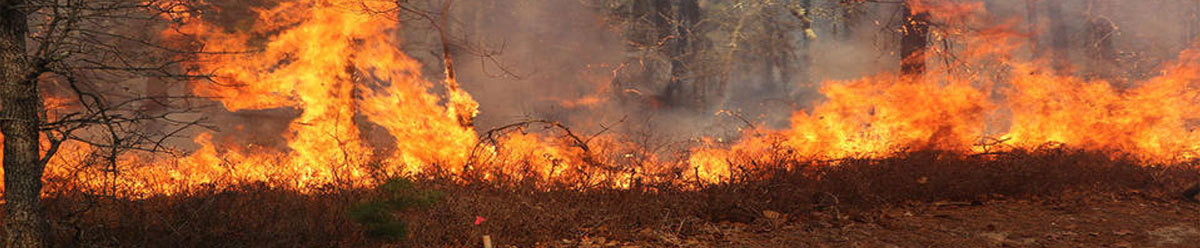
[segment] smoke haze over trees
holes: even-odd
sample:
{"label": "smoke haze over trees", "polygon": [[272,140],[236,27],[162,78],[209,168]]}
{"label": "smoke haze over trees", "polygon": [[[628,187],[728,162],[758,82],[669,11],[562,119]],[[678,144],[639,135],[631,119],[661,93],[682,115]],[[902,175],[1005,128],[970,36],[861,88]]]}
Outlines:
{"label": "smoke haze over trees", "polygon": [[1118,150],[1163,161],[1196,158],[1200,112],[1195,83],[1200,71],[1200,23],[1200,2],[1189,0],[770,0],[748,1],[688,0],[256,0],[250,1],[0,0],[0,130],[3,134],[6,245],[36,248],[51,227],[42,216],[43,183],[61,192],[83,191],[101,196],[171,194],[209,187],[261,183],[274,187],[318,191],[329,185],[360,187],[390,177],[422,172],[469,182],[541,180],[584,189],[633,187],[645,184],[718,184],[768,165],[806,165],[795,161],[889,156],[891,151],[938,150],[992,154],[994,146],[1021,147],[1063,143],[1100,151]]}

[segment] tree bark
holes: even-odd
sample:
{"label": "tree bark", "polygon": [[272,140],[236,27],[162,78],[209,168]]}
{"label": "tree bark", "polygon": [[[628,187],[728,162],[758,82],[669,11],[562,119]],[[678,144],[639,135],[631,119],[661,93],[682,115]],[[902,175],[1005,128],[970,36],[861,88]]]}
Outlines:
{"label": "tree bark", "polygon": [[700,10],[696,0],[684,0],[679,2],[678,11],[675,19],[674,32],[675,36],[668,54],[671,64],[670,80],[663,95],[669,100],[672,106],[682,106],[699,107],[705,97],[694,80],[685,80],[689,75],[686,62],[690,62],[691,42],[693,28],[700,18]]}
{"label": "tree bark", "polygon": [[[854,27],[858,22],[860,15],[858,14],[857,5],[849,3],[842,3],[835,6],[838,6],[837,10],[841,18],[840,24],[834,24],[832,31],[835,38],[840,41],[849,41],[854,39]],[[811,2],[806,1],[805,4],[811,6]]]}
{"label": "tree bark", "polygon": [[[656,82],[661,82],[663,75],[669,75],[669,66],[652,61],[647,63],[641,52],[652,50],[660,46],[660,43],[667,40],[673,32],[670,23],[672,5],[669,0],[646,0],[644,1],[633,1],[628,5],[627,16],[630,25],[625,32],[625,36],[632,51],[638,51],[630,54],[629,64],[638,65],[623,79],[614,79],[613,83],[615,91],[622,102],[647,106],[646,110],[662,107],[666,103],[661,94],[643,94],[637,89],[651,86]],[[658,51],[657,55],[667,56],[668,52],[664,51]]]}
{"label": "tree bark", "polygon": [[901,42],[901,73],[906,76],[919,77],[925,72],[925,55],[928,45],[929,21],[930,15],[926,12],[914,12],[905,4],[902,9],[904,17],[903,30],[903,36]]}
{"label": "tree bark", "polygon": [[1180,19],[1184,22],[1183,25],[1185,27],[1184,38],[1184,47],[1186,48],[1194,46],[1198,42],[1200,42],[1200,1],[1190,3],[1188,6],[1184,6],[1185,17]]}
{"label": "tree bark", "polygon": [[1131,85],[1126,85],[1122,77],[1126,74],[1119,63],[1119,55],[1114,42],[1117,29],[1116,24],[1106,16],[1110,5],[1106,2],[1099,2],[1091,0],[1087,2],[1085,23],[1083,28],[1085,44],[1084,48],[1085,66],[1084,77],[1090,79],[1106,79],[1115,86],[1123,88]]}
{"label": "tree bark", "polygon": [[[804,0],[800,2],[800,7],[806,10],[801,22],[801,32],[805,35],[802,35],[797,49],[799,52],[797,60],[800,75],[798,77],[802,78],[803,83],[809,83],[811,79],[810,68],[813,63],[813,57],[811,53],[810,48],[816,37],[812,25],[812,0]],[[791,82],[791,77],[789,76],[783,84],[790,86],[795,82]],[[788,92],[791,93],[792,88],[787,88]],[[846,32],[849,33],[849,27]]]}
{"label": "tree bark", "polygon": [[36,78],[26,53],[26,37],[28,32],[27,13],[20,7],[25,4],[25,0],[0,0],[0,131],[3,135],[3,154],[5,217],[6,247],[44,247],[47,229],[46,223],[41,210],[40,195],[44,165],[40,162],[38,137],[40,97],[37,91]]}
{"label": "tree bark", "polygon": [[767,20],[761,21],[763,33],[764,31],[768,38],[763,44],[767,51],[776,51],[765,54],[765,59],[761,60],[762,64],[762,71],[759,75],[763,84],[763,88],[768,92],[780,94],[784,94],[790,91],[789,86],[791,82],[791,57],[792,53],[786,51],[792,49],[791,45],[796,44],[788,31],[779,24],[782,21],[777,19],[776,15],[768,15]]}
{"label": "tree bark", "polygon": [[1070,67],[1069,56],[1069,49],[1070,49],[1068,36],[1069,34],[1068,26],[1064,19],[1062,8],[1062,1],[1044,1],[1046,4],[1046,13],[1049,20],[1049,28],[1050,42],[1048,52],[1051,60],[1052,66],[1056,73],[1061,74],[1067,73]]}
{"label": "tree bark", "polygon": [[1086,26],[1087,43],[1086,52],[1087,62],[1088,66],[1086,76],[1092,78],[1114,79],[1120,74],[1117,62],[1118,56],[1113,37],[1116,31],[1116,28],[1109,18],[1099,17],[1095,17],[1088,20]]}

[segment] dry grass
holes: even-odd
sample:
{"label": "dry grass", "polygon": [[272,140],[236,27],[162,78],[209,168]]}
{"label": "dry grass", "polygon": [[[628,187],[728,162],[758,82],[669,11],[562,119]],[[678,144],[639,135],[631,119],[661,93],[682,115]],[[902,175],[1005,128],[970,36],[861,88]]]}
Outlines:
{"label": "dry grass", "polygon": [[[396,213],[410,224],[410,237],[400,245],[415,246],[476,246],[480,234],[492,234],[497,243],[532,246],[567,238],[600,236],[631,240],[647,229],[686,235],[699,231],[705,222],[755,222],[766,209],[798,217],[816,211],[834,211],[845,215],[916,202],[942,202],[983,203],[996,198],[1053,199],[1068,194],[1105,194],[1135,192],[1148,197],[1167,198],[1200,177],[1193,163],[1159,167],[1103,152],[1050,148],[983,155],[967,155],[950,152],[926,151],[899,153],[884,159],[850,159],[838,161],[783,161],[742,170],[729,182],[710,185],[642,185],[627,189],[583,189],[568,187],[533,187],[537,182],[503,183],[453,180],[440,177],[418,178],[419,188],[443,191],[445,199],[429,208]],[[75,192],[49,198],[45,201],[52,224],[56,246],[203,247],[244,247],[383,246],[383,242],[366,239],[359,228],[344,216],[347,206],[372,196],[370,191],[333,189],[307,194],[251,185],[230,189],[198,191],[187,195],[163,196],[137,200],[101,197]],[[489,219],[482,226],[473,225],[476,215]]]}

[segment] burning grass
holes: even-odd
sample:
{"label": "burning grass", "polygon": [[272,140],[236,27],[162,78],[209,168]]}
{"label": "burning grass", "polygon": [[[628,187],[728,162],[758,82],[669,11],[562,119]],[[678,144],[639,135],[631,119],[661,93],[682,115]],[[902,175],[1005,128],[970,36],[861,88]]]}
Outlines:
{"label": "burning grass", "polygon": [[[556,121],[528,121],[481,133],[472,122],[479,106],[449,73],[438,83],[421,76],[422,64],[401,51],[400,22],[359,10],[396,9],[396,1],[295,0],[256,10],[257,25],[230,29],[196,15],[162,33],[163,38],[188,40],[218,51],[259,51],[254,53],[202,54],[190,65],[213,74],[211,81],[193,81],[191,92],[218,102],[229,112],[287,110],[298,113],[279,136],[287,146],[258,148],[210,131],[192,137],[199,148],[177,157],[115,152],[98,158],[99,147],[70,142],[48,163],[46,196],[55,242],[63,246],[369,246],[386,242],[369,238],[347,213],[351,206],[382,197],[370,188],[397,176],[411,178],[420,192],[438,192],[439,200],[421,209],[392,209],[409,226],[408,245],[472,246],[481,234],[493,234],[497,243],[527,246],[567,238],[597,235],[632,240],[644,229],[690,234],[709,222],[755,222],[768,210],[804,222],[808,213],[832,211],[839,222],[847,215],[916,202],[983,204],[997,198],[1055,198],[1071,194],[1135,193],[1162,198],[1199,179],[1193,154],[1200,136],[1194,125],[1200,111],[1194,101],[1200,93],[1200,50],[1185,50],[1159,76],[1138,80],[1135,87],[1115,88],[1108,82],[1043,72],[1041,63],[1012,56],[1025,38],[1011,25],[984,18],[982,4],[918,5],[935,13],[932,18],[964,24],[937,32],[964,47],[954,51],[965,65],[992,65],[974,70],[932,67],[921,77],[883,73],[858,79],[821,82],[822,100],[809,109],[794,109],[787,129],[748,128],[731,144],[714,137],[697,137],[707,142],[671,151],[636,143],[629,133],[609,132],[603,122],[596,135],[582,136]],[[982,136],[999,136],[1000,152],[974,144]],[[52,120],[70,105],[45,114]],[[481,225],[472,224],[477,216],[489,219]]]}
{"label": "burning grass", "polygon": [[[466,179],[448,174],[415,176],[418,189],[440,192],[443,199],[426,208],[397,211],[396,217],[408,223],[410,234],[402,243],[418,246],[475,246],[481,234],[491,234],[497,243],[530,246],[564,239],[597,236],[625,240],[643,239],[645,230],[683,235],[696,234],[704,223],[728,221],[749,224],[763,218],[764,209],[784,214],[793,222],[816,221],[811,213],[833,213],[838,216],[856,216],[877,209],[917,203],[944,202],[981,205],[996,199],[1052,199],[1077,194],[1111,195],[1132,193],[1158,199],[1173,197],[1181,188],[1200,179],[1195,164],[1151,165],[1107,152],[1045,146],[1039,149],[1026,149],[984,154],[968,154],[938,151],[901,152],[885,158],[829,161],[777,160],[768,165],[746,166],[729,180],[718,183],[648,183],[622,188],[545,184],[526,178]],[[189,246],[201,247],[256,246],[383,246],[387,241],[366,238],[361,227],[350,220],[345,212],[354,204],[379,196],[376,191],[329,186],[305,193],[257,184],[223,188],[209,187],[182,194],[135,199],[104,196],[72,190],[49,193],[45,202],[51,219],[55,244],[62,246]],[[481,225],[472,225],[477,215],[488,219]]]}
{"label": "burning grass", "polygon": [[[422,75],[422,63],[404,53],[395,33],[402,31],[399,21],[370,14],[399,7],[395,1],[293,0],[254,10],[256,25],[230,28],[204,16],[183,16],[180,23],[159,33],[165,40],[192,43],[217,51],[254,51],[258,52],[201,54],[187,65],[212,73],[212,79],[191,81],[190,92],[220,103],[226,111],[290,111],[297,116],[272,120],[289,122],[283,131],[259,134],[285,143],[259,146],[238,134],[205,131],[190,138],[198,148],[169,156],[103,149],[84,142],[66,142],[46,165],[52,190],[107,192],[111,195],[187,194],[209,184],[219,188],[263,182],[269,186],[317,192],[324,184],[348,188],[372,187],[390,176],[423,174],[460,183],[486,181],[513,187],[531,184],[542,190],[561,188],[590,192],[593,188],[705,188],[772,180],[780,174],[795,173],[825,181],[824,167],[849,168],[912,154],[889,155],[897,147],[950,151],[938,153],[978,165],[1047,142],[1059,142],[1086,149],[1126,151],[1148,161],[1176,161],[1194,158],[1200,136],[1194,125],[1200,111],[1194,101],[1200,76],[1200,50],[1185,50],[1156,77],[1135,79],[1137,87],[1115,88],[1109,82],[1043,72],[1042,62],[1013,55],[1026,40],[1011,24],[989,18],[983,4],[946,1],[908,1],[932,12],[934,18],[959,24],[943,27],[946,37],[964,45],[958,50],[940,52],[958,54],[965,65],[993,65],[973,70],[933,67],[921,77],[884,72],[856,79],[820,82],[823,98],[810,109],[794,109],[787,128],[748,128],[732,143],[711,142],[667,152],[635,141],[637,135],[609,131],[610,126],[576,129],[581,136],[557,121],[525,122],[482,133],[472,122],[479,106],[448,72],[441,81]],[[1019,147],[996,155],[952,155],[977,152],[975,142],[983,136],[1003,138],[1002,145]],[[50,123],[80,106],[53,104],[46,114]],[[616,111],[616,106],[579,111]],[[861,156],[868,159],[818,160]],[[686,137],[712,141],[721,137]],[[936,172],[921,181],[938,180]],[[548,131],[532,131],[544,123]]]}

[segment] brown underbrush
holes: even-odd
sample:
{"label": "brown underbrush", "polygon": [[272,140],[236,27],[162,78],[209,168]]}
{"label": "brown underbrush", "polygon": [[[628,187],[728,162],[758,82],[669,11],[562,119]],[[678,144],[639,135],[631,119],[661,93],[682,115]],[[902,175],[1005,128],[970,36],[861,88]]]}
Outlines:
{"label": "brown underbrush", "polygon": [[[70,190],[52,192],[43,200],[51,223],[53,245],[67,247],[359,247],[363,246],[478,247],[480,236],[488,233],[496,243],[524,247],[544,245],[558,240],[597,236],[621,240],[635,240],[648,230],[670,232],[683,236],[699,231],[707,223],[750,223],[779,214],[794,222],[805,222],[814,211],[848,217],[878,209],[925,203],[974,205],[1001,199],[1054,199],[1066,195],[1131,193],[1158,199],[1174,198],[1182,188],[1200,180],[1196,163],[1148,164],[1128,156],[1115,156],[1110,152],[1053,147],[983,154],[930,151],[901,152],[883,159],[845,159],[833,161],[779,160],[770,164],[736,165],[734,176],[720,183],[699,184],[680,178],[676,183],[634,184],[626,188],[584,187],[551,184],[528,179],[505,181],[464,180],[460,177],[429,175],[412,178],[419,189],[441,192],[441,199],[429,206],[394,213],[395,218],[408,224],[408,237],[400,241],[375,240],[366,237],[362,227],[347,218],[346,210],[354,204],[379,196],[370,189],[344,189],[333,187],[303,193],[258,185],[201,189],[185,194],[131,199]],[[487,220],[475,226],[477,217]]]}

